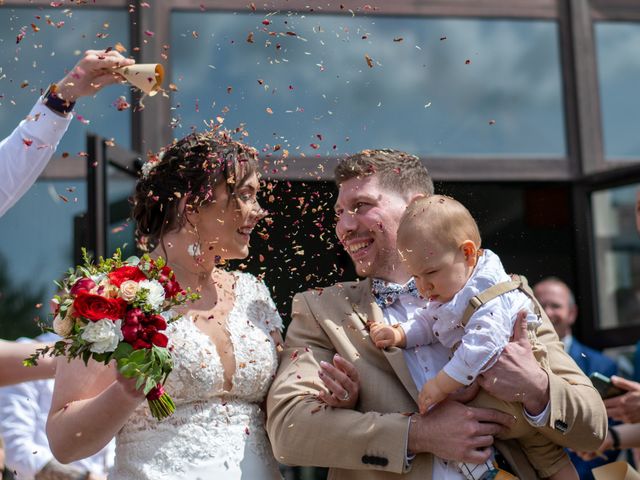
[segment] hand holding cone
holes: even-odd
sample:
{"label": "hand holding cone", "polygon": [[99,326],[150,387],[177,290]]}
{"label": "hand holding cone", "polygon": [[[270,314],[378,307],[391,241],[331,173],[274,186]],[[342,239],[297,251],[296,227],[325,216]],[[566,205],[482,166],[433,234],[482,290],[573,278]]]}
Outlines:
{"label": "hand holding cone", "polygon": [[135,64],[129,66],[123,67],[116,70],[117,73],[121,75],[131,84],[150,96],[154,96],[161,88],[161,86],[164,76],[164,70],[161,64]]}

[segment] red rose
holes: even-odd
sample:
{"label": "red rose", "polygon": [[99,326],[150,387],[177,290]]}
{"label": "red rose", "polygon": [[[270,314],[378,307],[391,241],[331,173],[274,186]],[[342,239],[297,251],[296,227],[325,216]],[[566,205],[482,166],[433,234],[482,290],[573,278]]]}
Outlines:
{"label": "red rose", "polygon": [[129,280],[138,281],[147,279],[147,277],[138,267],[132,266],[123,266],[109,273],[108,275],[110,283],[118,287],[125,281]]}
{"label": "red rose", "polygon": [[96,286],[95,282],[89,278],[81,278],[76,281],[70,290],[70,294],[75,295],[81,292],[88,292]]}
{"label": "red rose", "polygon": [[119,298],[106,298],[99,295],[95,295],[83,292],[77,294],[73,304],[76,315],[84,317],[92,321],[96,321],[107,318],[113,320],[117,320],[123,318],[127,305],[125,301]]}

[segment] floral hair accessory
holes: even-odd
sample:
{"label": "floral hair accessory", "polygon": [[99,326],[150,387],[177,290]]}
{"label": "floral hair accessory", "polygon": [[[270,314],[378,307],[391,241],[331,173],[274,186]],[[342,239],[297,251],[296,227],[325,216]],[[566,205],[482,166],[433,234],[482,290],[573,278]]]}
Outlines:
{"label": "floral hair accessory", "polygon": [[162,160],[164,156],[164,151],[161,151],[157,154],[152,154],[148,155],[147,161],[142,165],[141,170],[141,174],[143,179],[148,179],[151,173],[159,164]]}
{"label": "floral hair accessory", "polygon": [[54,297],[53,330],[63,338],[53,345],[38,349],[34,355],[24,361],[27,366],[37,365],[38,358],[47,355],[71,359],[80,358],[87,364],[90,359],[106,364],[115,359],[121,376],[136,379],[136,387],[145,393],[152,416],[158,419],[166,418],[176,410],[171,398],[164,390],[163,385],[174,365],[168,347],[168,338],[164,333],[168,324],[180,318],[170,312],[174,307],[199,298],[198,294],[182,289],[171,269],[162,258],[151,259],[148,255],[133,257],[123,261],[119,248],[112,257],[105,260],[101,256],[96,266],[83,248],[84,264],[70,270],[62,282],[56,282],[61,294]]}

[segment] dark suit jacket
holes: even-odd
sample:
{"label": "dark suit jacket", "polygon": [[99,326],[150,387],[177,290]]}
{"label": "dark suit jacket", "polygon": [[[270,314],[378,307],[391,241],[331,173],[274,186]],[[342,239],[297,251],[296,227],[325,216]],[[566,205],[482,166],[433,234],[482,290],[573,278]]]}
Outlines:
{"label": "dark suit jacket", "polygon": [[[598,372],[609,377],[616,374],[618,370],[616,363],[611,359],[598,351],[591,348],[581,343],[574,337],[568,353],[587,376],[594,372]],[[591,461],[585,462],[573,453],[570,453],[570,457],[576,468],[581,480],[595,480],[590,470],[592,469],[614,461],[620,452],[612,450],[605,452],[608,460],[597,458]]]}

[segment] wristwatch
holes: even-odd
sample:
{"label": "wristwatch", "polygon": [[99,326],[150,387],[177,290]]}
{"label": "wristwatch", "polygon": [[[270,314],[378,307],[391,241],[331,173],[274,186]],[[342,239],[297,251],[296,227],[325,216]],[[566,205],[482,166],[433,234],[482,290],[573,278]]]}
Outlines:
{"label": "wristwatch", "polygon": [[48,108],[60,114],[65,116],[72,111],[75,105],[75,102],[71,102],[64,99],[57,95],[56,91],[57,87],[56,84],[51,84],[42,96],[43,102]]}

